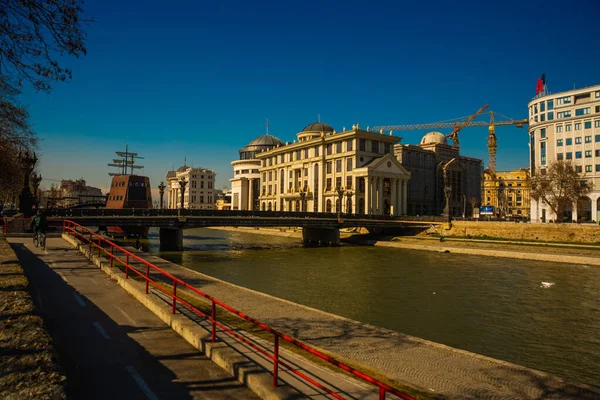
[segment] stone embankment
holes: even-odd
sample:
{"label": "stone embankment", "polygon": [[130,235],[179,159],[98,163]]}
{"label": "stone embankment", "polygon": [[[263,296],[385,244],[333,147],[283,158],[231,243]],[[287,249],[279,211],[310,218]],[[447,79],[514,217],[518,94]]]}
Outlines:
{"label": "stone embankment", "polygon": [[42,319],[38,314],[28,290],[28,281],[13,250],[4,238],[0,238],[0,399],[67,399],[65,390],[66,378],[57,361],[52,341],[45,327]]}
{"label": "stone embankment", "polygon": [[[351,244],[399,248],[428,251],[541,261],[600,266],[600,245],[596,244],[595,237],[600,243],[600,228],[593,225],[580,225],[532,224],[497,222],[459,222],[453,222],[451,230],[440,225],[435,228],[435,235],[429,235],[425,232],[417,236],[387,237],[366,234],[364,228],[341,233],[342,241]],[[248,233],[293,238],[302,238],[301,228],[266,228],[261,229],[251,228],[214,228],[216,229]],[[441,242],[438,236],[442,236],[446,239]]]}
{"label": "stone embankment", "polygon": [[496,222],[474,221],[453,221],[450,229],[441,226],[438,228],[439,232],[445,236],[459,237],[486,238],[491,238],[513,240],[570,243],[600,244],[600,226],[593,224],[551,224],[529,223]]}

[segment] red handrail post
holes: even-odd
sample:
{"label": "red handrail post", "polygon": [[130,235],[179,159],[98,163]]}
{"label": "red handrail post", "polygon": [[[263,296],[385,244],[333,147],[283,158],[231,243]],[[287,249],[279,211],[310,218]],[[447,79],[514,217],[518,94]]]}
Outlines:
{"label": "red handrail post", "polygon": [[126,271],[126,279],[128,279],[129,275],[129,253],[126,253],[126,261],[125,265]]}
{"label": "red handrail post", "polygon": [[101,239],[99,236],[98,241],[98,257],[100,256],[101,250]]}
{"label": "red handrail post", "polygon": [[173,295],[172,310],[172,314],[175,314],[176,310],[176,301],[177,297],[176,296],[177,286],[177,282],[178,281],[174,280],[173,289]]}
{"label": "red handrail post", "polygon": [[91,257],[92,240],[92,233],[93,232],[89,231],[89,251]]}
{"label": "red handrail post", "polygon": [[110,263],[110,265],[111,269],[113,267],[114,253],[114,246],[111,245]]}
{"label": "red handrail post", "polygon": [[273,387],[277,387],[278,376],[279,356],[279,337],[278,335],[274,335],[274,355],[273,376]]}
{"label": "red handrail post", "polygon": [[385,389],[381,387],[380,386],[379,393],[379,400],[385,400],[386,394]]}
{"label": "red handrail post", "polygon": [[146,264],[146,286],[145,293],[148,294],[149,292],[149,268],[150,270],[149,264]]}
{"label": "red handrail post", "polygon": [[216,340],[216,305],[214,300],[212,300],[212,333],[211,331],[212,339],[213,344]]}

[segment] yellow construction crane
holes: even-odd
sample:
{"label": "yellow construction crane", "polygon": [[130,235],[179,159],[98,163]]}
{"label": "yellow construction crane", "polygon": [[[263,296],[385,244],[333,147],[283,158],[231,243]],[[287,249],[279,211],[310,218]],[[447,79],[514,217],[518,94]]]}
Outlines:
{"label": "yellow construction crane", "polygon": [[440,128],[452,128],[453,132],[444,136],[453,140],[453,147],[458,148],[459,144],[458,133],[463,127],[483,126],[487,126],[489,130],[488,142],[487,144],[489,156],[489,171],[495,178],[496,163],[497,138],[495,134],[495,126],[515,125],[520,128],[529,123],[529,119],[514,120],[497,113],[495,113],[507,119],[502,121],[496,121],[494,112],[489,111],[490,121],[474,121],[475,118],[483,113],[488,108],[487,104],[482,107],[474,114],[466,118],[458,118],[453,120],[449,120],[431,123],[406,125],[378,126],[374,127],[374,130],[387,130],[391,131],[400,130],[422,130]]}

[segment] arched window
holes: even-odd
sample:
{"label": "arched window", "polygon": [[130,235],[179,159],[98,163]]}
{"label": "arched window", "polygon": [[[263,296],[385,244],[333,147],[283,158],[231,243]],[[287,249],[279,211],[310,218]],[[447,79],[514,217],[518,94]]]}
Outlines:
{"label": "arched window", "polygon": [[295,205],[295,211],[297,212],[301,211],[300,205],[300,201],[298,200],[296,200]]}
{"label": "arched window", "polygon": [[268,209],[266,210],[271,211],[272,209],[272,204],[269,200],[268,205]]}
{"label": "arched window", "polygon": [[265,211],[266,205],[264,201],[262,204],[262,211]]}
{"label": "arched window", "polygon": [[349,197],[347,200],[346,209],[346,213],[348,214],[352,214],[352,198]]}
{"label": "arched window", "polygon": [[331,213],[332,211],[332,203],[330,199],[327,199],[326,204],[326,212]]}
{"label": "arched window", "polygon": [[280,211],[284,211],[284,199],[282,199],[284,198],[280,199]]}

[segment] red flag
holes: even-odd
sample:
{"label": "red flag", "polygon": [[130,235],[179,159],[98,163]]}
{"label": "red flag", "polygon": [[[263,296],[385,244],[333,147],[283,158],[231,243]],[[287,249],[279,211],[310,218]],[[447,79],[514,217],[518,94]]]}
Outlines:
{"label": "red flag", "polygon": [[539,78],[537,82],[536,91],[536,95],[543,92],[544,88],[543,87],[543,83],[541,78]]}

